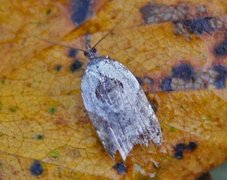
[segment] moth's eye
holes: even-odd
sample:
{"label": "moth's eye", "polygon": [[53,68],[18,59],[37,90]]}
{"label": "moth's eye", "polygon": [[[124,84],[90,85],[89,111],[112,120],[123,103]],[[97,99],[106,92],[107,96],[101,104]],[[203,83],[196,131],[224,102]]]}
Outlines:
{"label": "moth's eye", "polygon": [[92,53],[96,53],[96,49],[94,48],[92,48],[91,51]]}
{"label": "moth's eye", "polygon": [[87,57],[89,54],[86,50],[84,53],[84,57],[85,55]]}

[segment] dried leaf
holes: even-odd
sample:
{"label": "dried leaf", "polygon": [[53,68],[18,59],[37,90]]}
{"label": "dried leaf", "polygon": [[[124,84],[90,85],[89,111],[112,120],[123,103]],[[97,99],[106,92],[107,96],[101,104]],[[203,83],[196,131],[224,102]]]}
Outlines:
{"label": "dried leaf", "polygon": [[[0,52],[1,56],[0,63],[0,159],[0,178],[5,179],[30,179],[37,176],[43,179],[122,179],[135,179],[156,177],[158,179],[174,179],[194,178],[226,160],[227,144],[227,133],[226,116],[227,112],[226,71],[227,60],[225,43],[226,39],[226,21],[227,4],[225,0],[219,0],[208,2],[204,0],[199,1],[194,0],[182,1],[183,5],[179,5],[178,1],[157,0],[155,6],[160,15],[165,15],[169,11],[178,13],[179,7],[186,7],[188,12],[183,19],[179,18],[174,21],[169,17],[164,20],[160,16],[153,22],[151,18],[148,24],[141,11],[144,6],[154,8],[148,0],[136,1],[127,0],[99,1],[93,0],[81,5],[79,0],[56,0],[24,1],[2,0],[0,8]],[[85,48],[86,34],[90,33],[91,44],[95,44],[99,40],[108,32],[112,32],[104,40],[97,45],[97,50],[100,55],[108,55],[128,67],[140,80],[142,87],[151,101],[156,103],[157,115],[162,127],[164,142],[159,148],[151,144],[147,147],[137,146],[132,150],[123,166],[118,158],[112,160],[105,151],[85,111],[80,93],[80,82],[87,60],[80,51],[69,57],[69,49],[64,47],[43,41],[40,38],[79,48]],[[177,144],[184,144],[190,148],[182,150],[183,158],[177,160],[175,156]],[[76,15],[81,8],[88,13]],[[190,142],[196,143],[197,148],[191,149]],[[202,21],[206,17],[215,17],[211,20]]]}

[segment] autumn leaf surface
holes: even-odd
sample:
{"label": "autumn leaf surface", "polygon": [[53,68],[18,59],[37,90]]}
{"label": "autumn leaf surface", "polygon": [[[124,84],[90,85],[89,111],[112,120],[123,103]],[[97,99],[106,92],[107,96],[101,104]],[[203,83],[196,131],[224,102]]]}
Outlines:
{"label": "autumn leaf surface", "polygon": [[[185,2],[158,0],[152,3],[146,0],[133,1],[129,0],[97,1],[61,0],[53,1],[49,0],[27,1],[2,0],[0,7],[0,108],[0,178],[5,179],[30,179],[39,177],[45,179],[144,179],[153,177],[159,179],[193,179],[214,167],[226,161],[227,156],[227,103],[226,78],[227,52],[226,48],[227,4],[225,0],[208,1],[204,0],[192,0]],[[118,155],[115,160],[110,158],[104,149],[86,113],[82,100],[80,88],[81,77],[88,61],[81,52],[64,47],[56,43],[84,49],[87,39],[92,46],[103,37],[106,33],[110,33],[97,46],[97,50],[100,55],[107,55],[128,67],[138,79],[142,86],[155,110],[162,127],[164,142],[159,148],[150,142],[149,147],[135,146],[123,164]],[[184,151],[179,150],[179,144],[183,146]]]}

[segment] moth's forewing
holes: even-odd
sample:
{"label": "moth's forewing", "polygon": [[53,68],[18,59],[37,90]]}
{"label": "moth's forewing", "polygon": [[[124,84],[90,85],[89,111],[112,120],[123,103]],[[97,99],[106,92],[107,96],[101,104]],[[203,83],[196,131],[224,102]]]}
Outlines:
{"label": "moth's forewing", "polygon": [[147,145],[150,139],[156,144],[161,144],[162,140],[162,135],[160,125],[156,116],[137,80],[131,72],[123,65],[116,61],[101,57],[99,57],[91,61],[88,65],[83,77],[81,85],[82,94],[84,105],[92,122],[96,129],[98,135],[108,153],[109,153],[112,158],[118,149],[123,160],[125,160],[128,154],[135,144],[142,144]]}

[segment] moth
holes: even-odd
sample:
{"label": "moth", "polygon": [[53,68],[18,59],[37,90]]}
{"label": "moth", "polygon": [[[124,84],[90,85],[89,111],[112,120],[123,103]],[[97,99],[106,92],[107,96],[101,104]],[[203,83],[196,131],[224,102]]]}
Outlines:
{"label": "moth", "polygon": [[[88,46],[87,50],[72,48],[78,50],[83,51],[85,56],[88,58],[89,62],[86,68],[81,81],[81,88],[83,103],[90,119],[105,149],[112,158],[114,158],[117,151],[120,153],[122,159],[125,160],[135,144],[140,144],[148,146],[150,140],[159,146],[162,142],[162,134],[159,122],[144,92],[134,75],[122,64],[117,61],[112,59],[107,56],[106,57],[97,55],[95,47],[105,36],[92,47]],[[62,45],[66,47],[70,46]]]}
{"label": "moth", "polygon": [[81,83],[81,89],[84,105],[89,116],[104,147],[110,156],[113,158],[117,150],[124,161],[135,144],[142,144],[147,146],[149,141],[151,140],[156,144],[160,145],[162,142],[162,134],[159,122],[146,96],[134,75],[123,65],[117,61],[108,57],[97,56],[95,48],[90,48],[83,54],[88,58],[89,62],[83,75]]}

